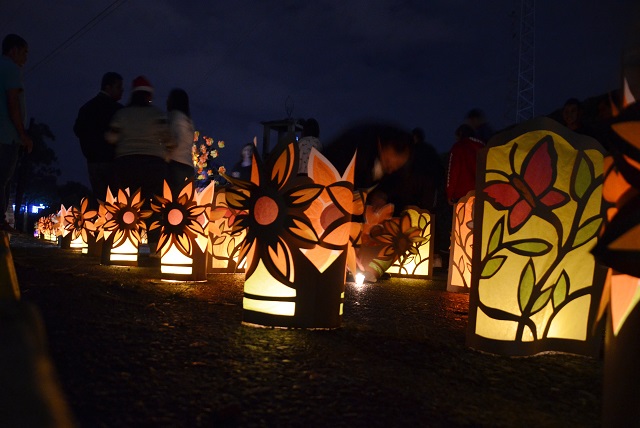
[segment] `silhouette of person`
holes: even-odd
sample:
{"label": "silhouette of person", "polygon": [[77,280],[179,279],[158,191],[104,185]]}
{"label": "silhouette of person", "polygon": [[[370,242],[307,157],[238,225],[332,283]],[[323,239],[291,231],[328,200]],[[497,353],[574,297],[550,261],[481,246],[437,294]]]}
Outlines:
{"label": "silhouette of person", "polygon": [[[122,106],[119,102],[123,94],[123,79],[121,75],[115,72],[107,72],[102,76],[100,91],[97,95],[85,103],[79,110],[73,128],[75,134],[78,138],[82,152],[87,162],[88,175],[94,198],[104,200],[108,186],[113,192],[115,186],[114,175],[114,165],[115,147],[106,141],[105,136],[113,116]],[[92,200],[92,206],[96,206]]]}
{"label": "silhouette of person", "polygon": [[154,90],[147,78],[143,76],[138,76],[133,80],[132,91],[129,104],[116,112],[110,124],[110,129],[107,134],[107,141],[115,145],[115,177],[117,185],[121,189],[129,188],[132,193],[141,188],[143,196],[147,203],[155,195],[161,195],[164,181],[167,175],[167,164],[169,149],[173,147],[173,142],[169,128],[166,115],[162,110],[152,105],[153,94]]}
{"label": "silhouette of person", "polygon": [[253,143],[248,143],[242,148],[241,153],[240,160],[235,164],[231,173],[232,177],[247,181],[250,181],[251,177],[253,145]]}
{"label": "silhouette of person", "polygon": [[298,142],[299,152],[299,163],[298,174],[307,174],[309,156],[312,148],[314,148],[319,151],[324,150],[319,138],[320,131],[318,121],[313,118],[310,118],[304,121],[302,132],[302,138],[300,138]]}
{"label": "silhouette of person", "polygon": [[574,131],[578,132],[582,127],[582,107],[580,101],[576,98],[571,98],[564,102],[562,113],[563,124],[568,128]]}
{"label": "silhouette of person", "polygon": [[458,127],[455,133],[457,141],[453,145],[450,151],[446,189],[448,202],[453,205],[470,191],[475,189],[476,175],[476,161],[478,151],[484,147],[484,143],[475,136],[473,128],[470,125],[464,124]]}
{"label": "silhouette of person", "polygon": [[394,125],[382,123],[363,123],[346,130],[326,146],[323,153],[339,172],[343,172],[349,164],[354,154],[356,154],[354,185],[354,189],[368,189],[375,186],[374,190],[369,193],[367,203],[377,207],[389,203],[397,204],[398,188],[397,189],[398,177],[392,179],[391,175],[401,169],[409,160],[411,153],[411,137],[409,133]]}
{"label": "silhouette of person", "polygon": [[2,102],[0,102],[0,210],[2,217],[0,223],[0,231],[17,233],[17,230],[10,226],[6,219],[6,212],[9,205],[9,183],[18,163],[21,147],[30,153],[34,145],[25,128],[26,112],[24,85],[21,70],[27,60],[28,52],[28,44],[23,38],[15,34],[7,34],[2,41],[2,56],[0,56],[0,90],[2,94]]}
{"label": "silhouette of person", "polygon": [[167,111],[168,123],[175,146],[169,153],[168,178],[167,180],[175,196],[184,186],[186,180],[194,179],[195,173],[195,169],[193,164],[192,153],[194,141],[194,126],[191,118],[188,94],[183,89],[175,88],[170,91],[167,101]]}
{"label": "silhouette of person", "polygon": [[467,124],[471,126],[474,131],[474,136],[480,140],[485,144],[487,144],[490,138],[494,135],[494,131],[488,122],[484,113],[481,109],[475,108],[470,110],[467,114],[467,118],[466,120]]}

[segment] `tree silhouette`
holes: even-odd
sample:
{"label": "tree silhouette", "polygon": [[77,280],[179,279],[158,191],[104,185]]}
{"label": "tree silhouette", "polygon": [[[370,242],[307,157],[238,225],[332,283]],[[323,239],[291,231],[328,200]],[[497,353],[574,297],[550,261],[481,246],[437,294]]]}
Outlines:
{"label": "tree silhouette", "polygon": [[56,201],[56,181],[61,172],[57,167],[57,158],[54,151],[46,144],[45,139],[56,140],[48,125],[36,122],[32,117],[27,131],[33,142],[33,149],[31,153],[22,152],[19,164],[14,174],[13,180],[15,187],[15,201],[14,216],[16,229],[24,231],[26,227],[27,216],[23,215],[24,221],[19,221],[21,212],[26,213],[21,209],[23,205],[27,206],[31,203],[37,202],[52,206]]}

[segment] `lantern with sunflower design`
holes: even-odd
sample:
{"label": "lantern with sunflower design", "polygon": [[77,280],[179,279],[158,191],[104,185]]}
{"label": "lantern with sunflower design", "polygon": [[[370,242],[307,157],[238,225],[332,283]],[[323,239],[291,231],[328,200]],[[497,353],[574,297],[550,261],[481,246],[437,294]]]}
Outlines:
{"label": "lantern with sunflower design", "polygon": [[447,291],[452,292],[469,292],[471,281],[472,253],[473,243],[473,210],[475,199],[475,191],[470,191],[467,195],[459,200],[454,207],[454,213],[452,221],[452,226],[450,250],[448,274]]}
{"label": "lantern with sunflower design", "polygon": [[243,308],[243,322],[252,325],[300,328],[337,328],[341,325],[347,260],[351,227],[351,207],[353,200],[353,160],[344,175],[339,174],[335,169],[319,152],[312,150],[309,160],[308,176],[297,175],[298,148],[295,141],[275,147],[265,164],[253,148],[251,182],[225,177],[234,185],[226,190],[226,199],[229,207],[238,211],[232,226],[233,230],[246,229],[246,237],[241,246],[239,260],[247,260],[245,278]]}
{"label": "lantern with sunflower design", "polygon": [[139,247],[141,240],[141,232],[146,230],[145,220],[151,216],[151,211],[141,209],[144,202],[141,196],[141,190],[139,189],[131,195],[129,189],[118,189],[117,197],[109,201],[104,201],[101,213],[102,220],[98,221],[102,229],[102,236],[104,240],[102,256],[102,264],[113,265],[137,266]]}
{"label": "lantern with sunflower design", "polygon": [[87,254],[89,241],[91,236],[96,231],[94,221],[98,214],[96,210],[88,210],[88,204],[89,202],[87,198],[82,198],[79,209],[73,206],[65,211],[64,219],[65,221],[64,226],[69,242],[70,249],[80,249],[83,254]]}
{"label": "lantern with sunflower design", "polygon": [[394,204],[389,204],[376,208],[371,205],[366,205],[366,192],[363,201],[363,222],[360,230],[359,241],[355,243],[357,262],[357,272],[363,275],[365,280],[369,282],[375,282],[383,275],[393,262],[395,257],[392,244],[392,231],[398,229],[397,220],[393,218]]}
{"label": "lantern with sunflower design", "polygon": [[[637,405],[637,398],[640,393],[640,373],[637,369],[637,362],[640,357],[640,231],[640,105],[637,100],[640,96],[640,45],[636,44],[623,56],[623,100],[611,125],[612,132],[608,141],[611,155],[605,159],[605,176],[603,199],[608,205],[607,217],[608,221],[593,252],[597,259],[610,267],[600,305],[599,318],[604,319],[606,313],[606,335],[604,357],[603,398],[603,426],[625,426],[640,419],[640,409]],[[640,32],[636,30],[636,38],[640,41]],[[640,9],[635,18],[640,18]]]}
{"label": "lantern with sunflower design", "polygon": [[601,339],[591,330],[606,273],[590,254],[604,217],[604,210],[601,202],[603,149],[597,141],[589,137],[574,133],[548,118],[538,118],[496,136],[489,147],[480,152],[475,208],[473,262],[467,343],[471,347],[500,354],[529,355],[545,351],[559,351],[590,355],[597,354]]}
{"label": "lantern with sunflower design", "polygon": [[157,248],[161,257],[161,278],[165,280],[206,281],[206,251],[208,244],[208,234],[206,230],[208,224],[215,183],[211,182],[201,191],[197,193],[193,181],[188,181],[178,195],[173,195],[168,183],[164,181],[163,196],[156,196],[151,205],[152,210],[160,214],[158,219],[150,226],[150,230],[160,228],[160,237]]}
{"label": "lantern with sunflower design", "polygon": [[395,277],[421,278],[427,279],[432,277],[433,265],[433,248],[431,236],[434,229],[434,218],[427,210],[423,210],[417,207],[407,207],[396,221],[385,222],[385,233],[378,239],[384,238],[393,252],[393,262],[387,270],[388,273]]}
{"label": "lantern with sunflower design", "polygon": [[238,258],[239,252],[246,235],[246,229],[233,229],[232,225],[237,214],[236,210],[228,206],[226,202],[226,189],[222,188],[215,192],[213,206],[210,217],[209,236],[210,236],[208,252],[207,272],[212,273],[240,273],[244,272],[246,259],[240,265]]}

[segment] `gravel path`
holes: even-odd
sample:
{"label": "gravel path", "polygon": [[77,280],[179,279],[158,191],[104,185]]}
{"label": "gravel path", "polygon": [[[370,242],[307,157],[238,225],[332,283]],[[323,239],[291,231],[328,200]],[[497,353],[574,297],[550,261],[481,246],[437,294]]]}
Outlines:
{"label": "gravel path", "polygon": [[389,279],[360,289],[347,283],[343,328],[331,331],[283,330],[242,326],[242,275],[211,275],[206,283],[166,283],[159,280],[158,260],[144,257],[139,268],[101,266],[97,259],[30,238],[13,236],[11,246],[23,300],[37,304],[44,319],[51,354],[65,394],[80,427],[410,427],[599,427],[603,360],[564,354],[548,354],[526,358],[511,358],[479,353],[464,346],[469,296],[446,292],[445,273],[433,281]]}

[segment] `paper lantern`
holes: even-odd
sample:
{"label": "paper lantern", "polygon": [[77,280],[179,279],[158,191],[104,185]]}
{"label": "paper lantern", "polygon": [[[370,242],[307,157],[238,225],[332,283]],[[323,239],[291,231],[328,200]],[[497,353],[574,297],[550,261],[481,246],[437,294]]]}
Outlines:
{"label": "paper lantern", "polygon": [[[363,274],[366,281],[371,282],[375,282],[382,276],[395,260],[395,254],[391,245],[389,245],[392,238],[392,232],[385,234],[385,222],[390,230],[399,230],[398,219],[392,218],[394,208],[394,204],[388,204],[382,207],[376,208],[370,205],[366,205],[366,195],[365,193],[364,219],[362,226],[360,238],[356,248],[356,252],[358,272]],[[378,235],[382,237],[380,240],[377,239]]]}
{"label": "paper lantern", "polygon": [[41,239],[49,241],[57,242],[56,227],[57,221],[55,214],[51,214],[51,215],[44,217],[39,218],[38,223],[38,228],[40,235]]}
{"label": "paper lantern", "polygon": [[475,191],[470,191],[466,196],[462,198],[455,204],[452,225],[447,287],[447,291],[452,292],[469,292],[471,281],[472,255],[473,243],[473,217],[475,198]]}
{"label": "paper lantern", "polygon": [[496,136],[489,147],[480,152],[475,206],[473,262],[467,343],[471,347],[495,353],[511,355],[528,355],[546,351],[559,351],[590,355],[597,354],[601,338],[591,330],[606,273],[590,253],[604,218],[604,208],[601,202],[603,161],[603,149],[595,139],[574,133],[550,119],[538,118]]}
{"label": "paper lantern", "polygon": [[96,231],[94,220],[98,214],[96,210],[88,210],[88,204],[89,202],[87,198],[82,198],[79,209],[73,206],[66,210],[64,217],[65,223],[64,228],[70,238],[70,243],[69,245],[71,249],[80,249],[85,255],[88,251],[88,245],[91,235]]}
{"label": "paper lantern", "polygon": [[[629,426],[640,420],[640,409],[637,405],[640,392],[640,373],[637,369],[637,362],[640,357],[640,263],[640,107],[634,98],[625,78],[625,102],[628,103],[611,126],[613,133],[609,142],[612,156],[605,158],[605,179],[603,189],[603,199],[608,205],[607,217],[608,222],[593,252],[598,260],[610,267],[600,305],[599,317],[603,318],[606,312],[606,327],[603,406],[603,426]],[[640,68],[636,68],[638,78],[640,78]]]}
{"label": "paper lantern", "polygon": [[415,207],[408,207],[402,212],[398,221],[389,223],[391,228],[387,236],[389,243],[395,254],[394,261],[386,271],[394,277],[420,278],[427,279],[432,278],[433,262],[433,244],[432,235],[435,219],[428,211]]}
{"label": "paper lantern", "polygon": [[243,273],[245,269],[245,265],[246,259],[240,264],[238,258],[242,244],[246,236],[246,230],[242,229],[233,229],[232,225],[237,215],[237,211],[229,207],[226,202],[226,188],[221,188],[215,192],[213,206],[210,217],[209,236],[210,236],[208,252],[207,273]]}
{"label": "paper lantern", "polygon": [[142,210],[143,201],[140,188],[131,196],[129,189],[119,189],[116,198],[109,196],[111,191],[107,191],[108,200],[103,203],[103,208],[100,212],[102,218],[99,222],[102,232],[100,237],[104,239],[102,258],[102,264],[113,265],[138,266],[138,251],[141,239],[141,231],[146,230],[145,219],[151,216],[151,211]]}
{"label": "paper lantern", "polygon": [[208,226],[209,216],[214,190],[214,182],[210,182],[202,191],[196,192],[193,181],[188,181],[178,195],[174,196],[167,182],[164,181],[163,196],[155,196],[151,205],[152,210],[160,214],[159,219],[152,223],[150,230],[160,228],[160,237],[157,248],[161,257],[161,276],[162,280],[206,281],[206,251],[208,244],[208,234],[205,230]]}
{"label": "paper lantern", "polygon": [[239,260],[247,259],[243,305],[243,322],[252,325],[303,328],[335,328],[341,325],[353,198],[353,172],[355,157],[342,177],[318,151],[312,150],[309,160],[308,176],[297,176],[298,148],[295,142],[277,146],[264,165],[254,148],[251,182],[225,177],[234,185],[226,190],[227,206],[239,211],[232,226],[234,230],[245,229],[247,234],[240,251]]}

